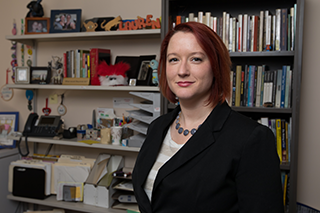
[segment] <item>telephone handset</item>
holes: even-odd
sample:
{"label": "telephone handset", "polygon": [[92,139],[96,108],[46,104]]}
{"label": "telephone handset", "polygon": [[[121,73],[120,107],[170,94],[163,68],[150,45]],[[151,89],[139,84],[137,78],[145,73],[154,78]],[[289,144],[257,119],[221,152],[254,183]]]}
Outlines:
{"label": "telephone handset", "polygon": [[25,136],[29,134],[27,133],[31,133],[33,129],[36,124],[37,121],[39,117],[37,113],[31,113],[28,117],[27,121],[24,128],[23,135]]}

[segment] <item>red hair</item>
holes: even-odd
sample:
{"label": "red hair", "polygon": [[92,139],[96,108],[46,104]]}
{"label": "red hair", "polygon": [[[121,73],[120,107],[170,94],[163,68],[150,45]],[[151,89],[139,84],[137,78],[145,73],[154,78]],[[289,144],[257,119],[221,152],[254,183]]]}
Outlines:
{"label": "red hair", "polygon": [[192,33],[195,37],[200,46],[208,56],[211,66],[214,78],[211,88],[211,92],[210,96],[208,100],[208,104],[216,105],[220,102],[223,102],[230,97],[231,93],[230,88],[230,74],[231,62],[228,51],[225,45],[221,39],[214,31],[204,24],[199,23],[195,22],[188,22],[186,23],[182,23],[176,26],[173,30],[169,31],[163,40],[161,46],[158,74],[159,78],[159,87],[161,92],[163,96],[167,98],[170,102],[175,103],[178,101],[174,93],[170,89],[168,85],[166,73],[167,51],[170,40],[175,33],[180,32],[188,32]]}

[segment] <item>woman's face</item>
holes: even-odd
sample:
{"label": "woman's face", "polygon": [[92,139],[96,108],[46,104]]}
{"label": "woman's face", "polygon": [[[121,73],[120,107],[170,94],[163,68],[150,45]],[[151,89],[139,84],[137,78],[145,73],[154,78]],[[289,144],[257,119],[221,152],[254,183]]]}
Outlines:
{"label": "woman's face", "polygon": [[213,74],[210,62],[208,57],[202,48],[201,48],[193,34],[188,32],[178,32],[173,35],[169,43],[167,51],[166,72],[167,80],[169,87],[174,94],[178,97],[180,101],[184,100],[191,101],[205,102],[209,98],[212,82],[213,84]]}

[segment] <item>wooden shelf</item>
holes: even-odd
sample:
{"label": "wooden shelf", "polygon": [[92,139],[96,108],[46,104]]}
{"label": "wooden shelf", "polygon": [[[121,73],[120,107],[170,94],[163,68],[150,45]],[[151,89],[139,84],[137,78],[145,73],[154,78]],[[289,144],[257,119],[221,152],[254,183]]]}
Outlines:
{"label": "wooden shelf", "polygon": [[115,209],[99,207],[91,205],[88,205],[81,202],[72,202],[58,201],[56,200],[56,196],[52,195],[47,198],[43,200],[29,198],[13,196],[14,195],[10,194],[6,197],[10,200],[19,201],[27,203],[31,203],[40,205],[49,206],[56,208],[60,208],[65,209],[82,212],[93,213],[91,212],[98,213],[122,213],[126,212],[122,210],[115,210]]}
{"label": "wooden shelf", "polygon": [[7,84],[6,86],[7,88],[18,89],[45,89],[66,90],[95,90],[116,91],[159,91],[159,88],[155,86],[100,86],[82,85],[78,86],[70,85],[56,85],[50,84],[46,85],[34,84]]}
{"label": "wooden shelf", "polygon": [[4,37],[8,40],[26,44],[32,46],[35,41],[42,42],[48,41],[52,42],[57,41],[82,41],[89,40],[118,39],[122,39],[126,38],[130,39],[139,38],[137,39],[146,38],[160,38],[160,34],[161,30],[159,29],[145,29],[141,30],[119,31],[112,31],[90,32],[86,32],[64,33],[57,33],[41,34],[19,35],[12,35]]}
{"label": "wooden shelf", "polygon": [[295,52],[293,51],[266,51],[260,52],[256,51],[258,52],[230,52],[230,57],[272,57],[291,56],[293,57]]}
{"label": "wooden shelf", "polygon": [[[140,148],[136,147],[126,147],[114,145],[102,144],[98,143],[94,144],[89,144],[81,142],[77,142],[76,139],[68,139],[56,140],[49,137],[28,137],[28,142],[33,142],[50,144],[59,145],[71,146],[78,147],[91,148],[102,149],[113,150],[131,152],[139,152],[140,150]],[[18,140],[20,139],[20,137],[8,136],[7,138],[9,139]],[[24,140],[24,137],[22,137],[22,140]]]}
{"label": "wooden shelf", "polygon": [[266,107],[234,107],[233,105],[232,109],[239,112],[247,112],[264,113],[275,113],[290,114],[292,113],[292,109],[290,108],[284,108]]}

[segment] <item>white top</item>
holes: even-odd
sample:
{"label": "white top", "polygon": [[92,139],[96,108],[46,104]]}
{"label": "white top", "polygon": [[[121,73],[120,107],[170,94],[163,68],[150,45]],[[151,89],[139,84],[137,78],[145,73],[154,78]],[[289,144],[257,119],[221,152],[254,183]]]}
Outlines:
{"label": "white top", "polygon": [[151,201],[153,186],[158,172],[161,167],[178,151],[184,144],[178,144],[172,140],[170,132],[170,128],[169,128],[163,143],[161,149],[155,162],[147,178],[147,180],[145,184],[144,189],[150,201]]}

